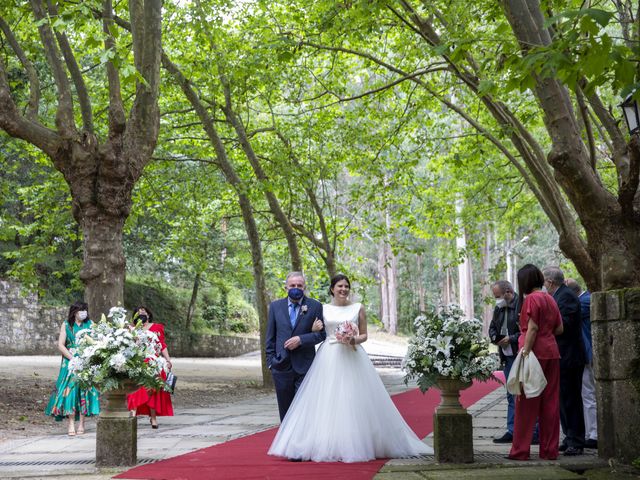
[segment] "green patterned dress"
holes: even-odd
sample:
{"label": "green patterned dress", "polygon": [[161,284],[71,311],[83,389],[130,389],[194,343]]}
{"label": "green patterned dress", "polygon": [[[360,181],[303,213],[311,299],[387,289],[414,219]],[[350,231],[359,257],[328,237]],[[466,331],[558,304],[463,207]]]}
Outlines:
{"label": "green patterned dress", "polygon": [[[60,370],[55,389],[52,394],[45,410],[46,415],[54,416],[57,421],[62,421],[66,416],[74,415],[75,420],[79,420],[79,415],[91,416],[98,415],[100,411],[99,402],[99,394],[95,388],[84,390],[80,389],[76,382],[74,375],[69,372],[68,368],[69,360],[63,356],[61,363]],[[66,340],[65,345],[67,349],[75,348],[75,334],[81,330],[91,328],[92,322],[88,320],[81,325],[77,325],[74,321],[73,327],[69,326],[68,322],[65,322],[66,334]]]}

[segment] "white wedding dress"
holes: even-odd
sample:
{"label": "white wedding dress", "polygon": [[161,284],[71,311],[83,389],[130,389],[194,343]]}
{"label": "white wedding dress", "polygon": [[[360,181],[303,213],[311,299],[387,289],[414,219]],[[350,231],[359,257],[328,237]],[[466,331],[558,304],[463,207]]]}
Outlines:
{"label": "white wedding dress", "polygon": [[378,458],[399,458],[433,453],[433,449],[421,441],[406,423],[393,403],[365,350],[359,345],[354,347],[336,342],[334,333],[337,326],[344,321],[351,321],[358,325],[359,302],[346,306],[323,305],[324,320],[327,339],[319,348],[317,354],[286,415],[269,450],[269,455],[306,460],[329,462],[335,461],[348,462],[368,461]]}

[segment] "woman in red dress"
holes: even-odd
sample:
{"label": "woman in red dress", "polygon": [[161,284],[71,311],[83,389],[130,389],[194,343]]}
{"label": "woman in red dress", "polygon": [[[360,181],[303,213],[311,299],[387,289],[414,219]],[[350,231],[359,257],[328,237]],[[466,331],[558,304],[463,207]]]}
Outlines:
{"label": "woman in red dress", "polygon": [[527,264],[520,269],[517,274],[521,308],[519,347],[524,357],[533,352],[541,365],[547,384],[539,396],[527,399],[523,393],[516,398],[516,404],[513,443],[508,458],[515,460],[529,460],[530,448],[534,428],[537,418],[539,425],[539,458],[553,461],[558,457],[560,416],[559,409],[559,368],[560,355],[555,336],[561,334],[563,330],[561,314],[553,297],[543,291],[544,277],[541,271],[533,265]]}
{"label": "woman in red dress", "polygon": [[[156,390],[145,387],[141,387],[127,397],[128,409],[135,415],[149,415],[152,428],[157,429],[158,427],[157,416],[173,416],[173,410],[170,393],[163,390]],[[136,323],[141,322],[144,329],[155,333],[161,346],[161,353],[167,362],[167,368],[171,371],[172,365],[165,340],[164,325],[153,322],[153,315],[149,308],[141,306],[134,309],[133,321]],[[163,380],[166,379],[166,374],[163,370],[161,373]]]}

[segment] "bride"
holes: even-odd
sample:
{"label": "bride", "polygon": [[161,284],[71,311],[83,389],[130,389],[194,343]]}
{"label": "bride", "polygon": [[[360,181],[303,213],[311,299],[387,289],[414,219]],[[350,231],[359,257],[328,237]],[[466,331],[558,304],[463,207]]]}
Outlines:
{"label": "bride", "polygon": [[[367,341],[367,328],[364,307],[359,303],[352,303],[349,299],[351,285],[347,276],[339,274],[331,280],[330,293],[333,301],[323,307],[327,340],[320,346],[315,359],[296,395],[267,454],[297,460],[356,462],[372,460],[376,458],[398,458],[433,453],[432,449],[418,438],[406,423],[393,403],[365,350],[359,344]],[[336,339],[335,330],[347,320],[357,325],[359,333],[352,336],[348,335],[340,341]]]}

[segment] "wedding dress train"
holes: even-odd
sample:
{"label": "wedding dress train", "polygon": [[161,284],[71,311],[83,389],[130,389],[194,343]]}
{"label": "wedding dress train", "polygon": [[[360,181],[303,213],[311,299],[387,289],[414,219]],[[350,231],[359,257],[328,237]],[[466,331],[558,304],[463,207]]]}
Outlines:
{"label": "wedding dress train", "polygon": [[344,321],[352,321],[357,325],[360,303],[343,306],[325,305],[323,309],[327,339],[319,348],[314,361],[295,397],[268,452],[272,455],[305,460],[329,462],[333,461],[350,462],[368,461],[377,458],[399,458],[433,453],[432,449],[418,438],[404,420],[392,401],[365,350],[359,344],[355,347],[336,342],[334,333],[337,326]]}

